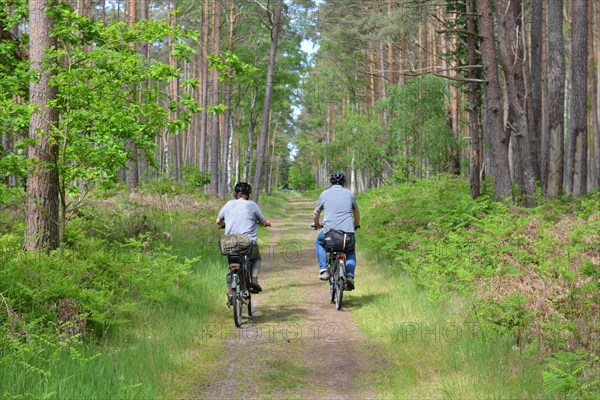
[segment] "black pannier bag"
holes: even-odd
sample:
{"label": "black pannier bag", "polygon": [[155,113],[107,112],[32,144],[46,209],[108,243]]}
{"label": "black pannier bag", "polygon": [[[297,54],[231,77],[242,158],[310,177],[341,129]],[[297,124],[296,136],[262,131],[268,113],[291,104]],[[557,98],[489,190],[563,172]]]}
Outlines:
{"label": "black pannier bag", "polygon": [[242,234],[227,234],[229,235],[224,235],[220,242],[220,246],[222,255],[247,254],[251,251],[252,245],[253,244],[249,236]]}
{"label": "black pannier bag", "polygon": [[325,247],[327,251],[332,252],[349,252],[354,251],[355,247],[355,240],[354,233],[348,233],[340,231],[335,230],[331,230],[326,233],[324,238],[325,242]]}

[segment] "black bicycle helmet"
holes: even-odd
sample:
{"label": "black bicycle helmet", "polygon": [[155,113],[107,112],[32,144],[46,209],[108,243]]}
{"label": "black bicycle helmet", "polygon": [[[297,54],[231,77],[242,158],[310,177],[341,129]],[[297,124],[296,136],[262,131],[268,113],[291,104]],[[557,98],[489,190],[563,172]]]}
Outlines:
{"label": "black bicycle helmet", "polygon": [[331,174],[330,181],[332,185],[338,184],[342,186],[344,185],[345,181],[345,177],[343,173],[337,172],[335,172]]}
{"label": "black bicycle helmet", "polygon": [[237,195],[237,193],[242,193],[240,194],[248,196],[252,193],[252,189],[251,185],[246,182],[238,182],[235,186],[234,191]]}

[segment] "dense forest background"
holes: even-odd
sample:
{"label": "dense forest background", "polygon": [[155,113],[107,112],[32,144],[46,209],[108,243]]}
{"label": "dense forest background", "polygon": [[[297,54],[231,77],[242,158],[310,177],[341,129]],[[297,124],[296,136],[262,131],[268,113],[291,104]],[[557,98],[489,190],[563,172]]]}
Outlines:
{"label": "dense forest background", "polygon": [[60,243],[65,222],[91,188],[125,182],[131,191],[153,178],[192,181],[206,191],[225,198],[236,180],[252,181],[256,197],[272,188],[304,189],[324,185],[331,170],[344,170],[352,190],[360,191],[394,181],[410,181],[442,173],[470,176],[472,198],[479,196],[483,182],[493,183],[496,200],[534,205],[541,197],[580,197],[600,186],[600,145],[598,100],[599,18],[597,1],[490,0],[439,1],[194,1],[190,0],[62,1],[3,0],[0,18],[2,62],[0,66],[2,146],[0,169],[3,177],[2,198],[25,186],[28,196],[26,248],[55,247]]}

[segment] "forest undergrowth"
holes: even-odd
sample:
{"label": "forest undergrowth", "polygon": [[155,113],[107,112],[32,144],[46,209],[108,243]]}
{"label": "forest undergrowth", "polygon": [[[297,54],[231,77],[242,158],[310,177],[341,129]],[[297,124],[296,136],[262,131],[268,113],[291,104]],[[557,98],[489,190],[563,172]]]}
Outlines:
{"label": "forest undergrowth", "polygon": [[[49,254],[21,251],[24,229],[22,204],[16,195],[13,204],[4,204],[0,219],[0,397],[9,399],[96,398],[168,398],[168,382],[176,379],[181,366],[180,356],[194,341],[201,325],[218,307],[217,300],[222,300],[223,262],[217,244],[219,233],[213,222],[222,202],[180,185],[166,181],[152,183],[131,196],[120,190],[95,193],[68,224],[64,246]],[[200,363],[211,354],[197,356]]]}
{"label": "forest undergrowth", "polygon": [[[483,374],[495,373],[508,384],[498,392],[462,392],[452,387],[462,380],[441,382],[444,393],[537,395],[540,386],[548,397],[594,398],[600,393],[599,362],[600,194],[596,193],[577,201],[555,200],[530,209],[498,203],[486,194],[474,202],[468,195],[468,182],[451,176],[439,178],[373,190],[358,196],[363,219],[359,242],[383,267],[363,284],[379,289],[378,279],[393,275],[390,285],[401,285],[402,276],[409,276],[418,288],[403,286],[357,310],[362,327],[371,338],[388,336],[391,355],[408,351],[405,346],[397,346],[420,329],[431,336],[430,316],[422,304],[430,302],[453,312],[435,316],[437,322],[458,314],[469,335],[457,333],[455,325],[444,325],[445,332],[434,325],[434,342],[441,333],[469,339],[473,333],[485,338],[501,338],[510,358],[499,357],[497,346],[482,348],[471,341],[452,341],[444,351],[454,354],[444,367],[451,371],[468,362]],[[169,182],[154,182],[131,196],[117,190],[97,193],[73,217],[67,226],[65,245],[48,255],[21,251],[24,228],[22,202],[17,194],[2,206],[0,224],[0,398],[170,398],[167,386],[180,386],[178,375],[190,363],[180,358],[193,343],[204,320],[213,319],[222,297],[223,261],[217,250],[218,231],[213,222],[222,202]],[[389,385],[396,379],[400,388],[412,377],[421,384],[429,382],[415,366],[400,365],[401,379],[391,373],[381,378],[379,385]],[[261,198],[261,207],[271,214],[285,213],[285,197],[274,196]],[[210,361],[217,349],[194,355],[194,366]],[[407,295],[418,305],[406,316],[402,312]],[[387,307],[391,311],[375,325],[368,323]],[[534,382],[529,392],[521,388],[524,381]],[[415,363],[426,365],[427,361],[414,354]],[[471,354],[484,351],[488,354],[478,359]],[[389,388],[380,387],[381,393],[390,393]]]}
{"label": "forest undergrowth", "polygon": [[[488,194],[474,201],[469,197],[468,182],[456,177],[437,177],[432,179],[373,190],[359,196],[364,225],[359,237],[360,242],[396,276],[408,274],[433,303],[456,310],[457,297],[461,304],[458,308],[462,319],[460,326],[449,327],[456,336],[458,328],[464,335],[507,340],[514,350],[540,364],[539,380],[546,395],[573,398],[595,398],[600,392],[599,334],[600,230],[600,194],[596,193],[577,201],[556,200],[545,202],[534,208],[526,208],[494,202]],[[420,323],[405,319],[402,313],[396,313],[388,328],[396,332],[398,341],[421,328]]]}

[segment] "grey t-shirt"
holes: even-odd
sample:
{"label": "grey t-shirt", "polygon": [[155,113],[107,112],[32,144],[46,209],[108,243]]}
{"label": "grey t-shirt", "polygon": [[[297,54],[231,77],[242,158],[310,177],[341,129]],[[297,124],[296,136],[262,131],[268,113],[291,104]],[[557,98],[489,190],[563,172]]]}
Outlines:
{"label": "grey t-shirt", "polygon": [[259,207],[255,202],[248,200],[237,199],[235,200],[231,200],[226,203],[218,214],[218,218],[224,221],[226,225],[225,230],[225,234],[245,234],[249,236],[255,244],[259,238],[257,233],[258,227],[257,223],[262,223],[266,220]]}
{"label": "grey t-shirt", "polygon": [[354,232],[353,209],[358,209],[354,194],[340,185],[333,185],[332,187],[322,192],[315,209],[318,213],[325,209],[325,214],[323,222],[323,230],[325,233],[332,229],[347,232]]}

